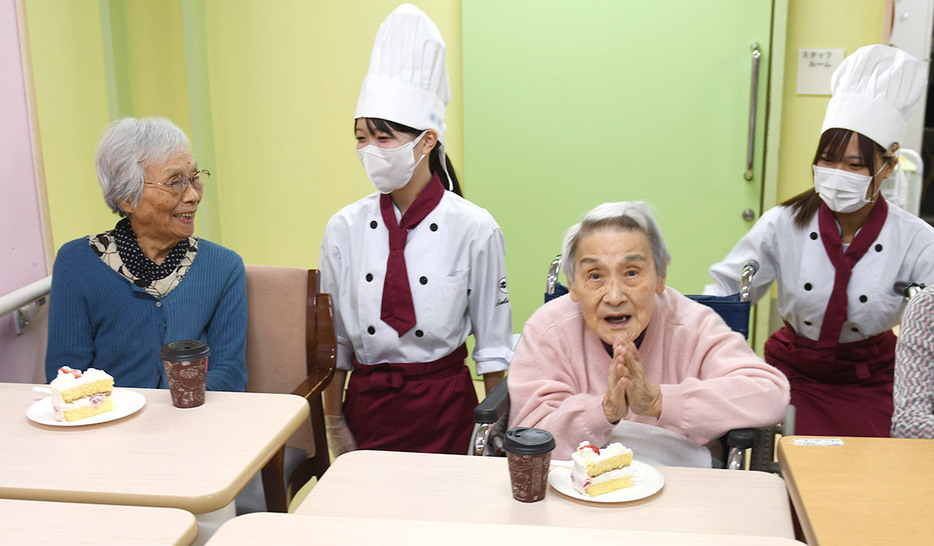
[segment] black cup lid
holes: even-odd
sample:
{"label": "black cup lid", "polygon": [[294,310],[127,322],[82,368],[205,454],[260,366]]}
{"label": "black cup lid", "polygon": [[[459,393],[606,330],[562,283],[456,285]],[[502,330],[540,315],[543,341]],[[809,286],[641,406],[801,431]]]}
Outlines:
{"label": "black cup lid", "polygon": [[193,361],[202,359],[210,355],[210,348],[205,342],[198,340],[180,340],[167,343],[162,346],[159,353],[160,359],[172,362]]}
{"label": "black cup lid", "polygon": [[553,436],[550,432],[541,429],[524,427],[516,427],[507,431],[505,437],[505,449],[509,452],[521,455],[533,455],[551,452],[555,447],[555,442]]}

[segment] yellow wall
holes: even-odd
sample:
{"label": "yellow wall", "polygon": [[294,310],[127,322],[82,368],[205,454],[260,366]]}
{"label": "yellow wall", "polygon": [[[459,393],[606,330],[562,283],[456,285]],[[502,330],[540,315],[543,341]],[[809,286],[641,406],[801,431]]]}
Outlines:
{"label": "yellow wall", "polygon": [[798,48],[843,48],[847,56],[861,46],[879,42],[882,32],[885,0],[789,0],[784,79],[777,197],[778,203],[813,186],[813,180],[810,167],[820,135],[820,130],[829,96],[801,95],[796,94]]}
{"label": "yellow wall", "polygon": [[105,71],[100,28],[100,17],[97,0],[44,0],[26,2],[26,12],[40,135],[51,222],[53,245],[55,250],[65,242],[79,236],[103,231],[112,227],[114,218],[103,202],[94,169],[94,155],[101,130],[109,121]]}
{"label": "yellow wall", "polygon": [[[205,17],[216,162],[215,168],[221,209],[221,231],[224,242],[239,252],[247,262],[312,267],[317,265],[319,248],[326,220],[342,207],[373,191],[354,151],[353,116],[359,90],[367,69],[372,42],[381,21],[400,3],[396,0],[279,1],[272,3],[247,0],[206,1]],[[453,97],[447,111],[447,139],[449,154],[457,167],[462,164],[462,105],[460,73],[460,3],[447,0],[427,0],[417,3],[439,27],[448,45],[447,58]]]}
{"label": "yellow wall", "polygon": [[[386,15],[400,3],[396,0],[299,0],[270,2],[259,0],[26,0],[42,143],[49,189],[54,248],[71,239],[111,228],[116,219],[103,204],[93,169],[94,150],[104,125],[120,115],[170,117],[191,136],[201,164],[215,173],[199,213],[199,233],[210,224],[209,237],[238,251],[246,262],[315,267],[325,223],[339,208],[373,191],[354,152],[353,117],[359,87],[366,73],[373,36]],[[460,1],[424,0],[418,5],[435,20],[448,44],[448,65],[453,97],[447,112],[447,146],[456,169],[462,173],[462,125]],[[202,67],[206,74],[191,75]]]}
{"label": "yellow wall", "polygon": [[127,2],[124,7],[125,20],[124,35],[127,56],[126,77],[131,98],[130,108],[121,114],[138,117],[161,116],[171,119],[190,135],[190,130],[184,41],[181,10],[179,0],[147,0]]}

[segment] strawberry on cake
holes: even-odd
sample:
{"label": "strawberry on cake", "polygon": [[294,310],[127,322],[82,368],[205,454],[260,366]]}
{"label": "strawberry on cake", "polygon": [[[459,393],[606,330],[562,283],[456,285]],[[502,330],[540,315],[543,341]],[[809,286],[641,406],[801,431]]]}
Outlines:
{"label": "strawberry on cake", "polygon": [[66,366],[59,368],[57,377],[51,382],[53,414],[58,421],[76,421],[113,410],[114,406],[111,396],[113,390],[114,378],[102,370],[91,368],[83,372]]}
{"label": "strawberry on cake", "polygon": [[629,467],[633,458],[633,452],[619,443],[611,443],[602,450],[584,440],[572,455],[573,466],[571,473],[571,481],[576,490],[590,496],[595,496],[631,486],[633,473]]}

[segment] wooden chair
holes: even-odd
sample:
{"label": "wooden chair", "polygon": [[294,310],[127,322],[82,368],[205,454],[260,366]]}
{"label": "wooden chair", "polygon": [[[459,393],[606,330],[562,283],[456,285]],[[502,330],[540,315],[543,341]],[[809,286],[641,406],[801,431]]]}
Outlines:
{"label": "wooden chair", "polygon": [[[313,477],[320,478],[330,464],[321,395],[334,374],[336,359],[336,344],[330,295],[319,293],[318,271],[292,267],[245,265],[248,306],[248,323],[246,344],[247,392],[292,393],[307,398],[310,408],[310,417],[266,465],[261,472],[266,511],[286,512],[293,495]],[[238,496],[238,512],[242,500]]]}

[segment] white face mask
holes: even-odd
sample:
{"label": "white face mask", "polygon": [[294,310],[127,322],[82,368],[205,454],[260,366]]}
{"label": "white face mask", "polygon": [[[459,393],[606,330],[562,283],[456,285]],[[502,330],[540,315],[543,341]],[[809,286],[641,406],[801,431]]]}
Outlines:
{"label": "white face mask", "polygon": [[[855,212],[871,202],[881,189],[881,184],[871,198],[867,199],[866,194],[870,184],[875,176],[863,175],[846,171],[813,165],[815,191],[819,194],[824,203],[834,212],[843,213]],[[884,169],[885,163],[876,174],[877,175]]]}
{"label": "white face mask", "polygon": [[399,147],[391,149],[380,148],[374,145],[369,145],[356,150],[366,172],[372,184],[379,192],[387,194],[405,187],[411,178],[416,167],[427,154],[422,154],[417,161],[414,157],[413,149],[425,134],[423,131],[416,139]]}

